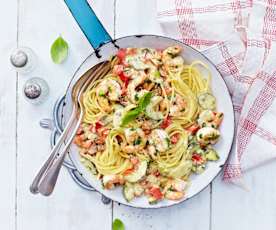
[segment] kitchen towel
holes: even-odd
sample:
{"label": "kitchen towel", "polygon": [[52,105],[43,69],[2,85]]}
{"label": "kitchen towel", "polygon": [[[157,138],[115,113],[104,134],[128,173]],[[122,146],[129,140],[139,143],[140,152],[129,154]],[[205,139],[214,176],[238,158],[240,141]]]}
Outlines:
{"label": "kitchen towel", "polygon": [[276,159],[276,44],[276,0],[161,0],[157,0],[157,16],[165,35],[175,38],[201,51],[215,64],[225,80],[231,94],[235,113],[236,129],[234,144],[228,161],[225,166],[223,176],[224,180],[238,183],[242,181],[243,172]]}

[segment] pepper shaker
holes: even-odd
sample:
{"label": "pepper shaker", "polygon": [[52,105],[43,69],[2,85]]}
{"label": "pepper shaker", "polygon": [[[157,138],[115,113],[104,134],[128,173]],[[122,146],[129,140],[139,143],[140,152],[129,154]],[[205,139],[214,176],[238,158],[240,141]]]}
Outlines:
{"label": "pepper shaker", "polygon": [[26,47],[19,47],[12,52],[10,57],[10,61],[14,69],[19,73],[26,74],[31,72],[35,67],[36,61],[36,57],[34,53],[30,48]]}
{"label": "pepper shaker", "polygon": [[26,82],[23,88],[23,93],[25,97],[26,100],[33,104],[40,104],[44,102],[46,100],[49,93],[49,88],[47,82],[41,78],[36,77],[28,80]]}

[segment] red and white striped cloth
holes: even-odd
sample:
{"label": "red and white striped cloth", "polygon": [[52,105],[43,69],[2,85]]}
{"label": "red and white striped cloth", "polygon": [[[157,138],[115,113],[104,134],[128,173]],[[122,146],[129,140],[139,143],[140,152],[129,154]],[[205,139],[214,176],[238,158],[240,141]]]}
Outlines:
{"label": "red and white striped cloth", "polygon": [[216,65],[226,82],[232,97],[236,120],[236,136],[230,157],[224,169],[224,179],[228,181],[239,182],[242,177],[242,172],[276,159],[276,0],[161,0],[157,0],[158,19],[165,35],[178,39],[202,51]]}

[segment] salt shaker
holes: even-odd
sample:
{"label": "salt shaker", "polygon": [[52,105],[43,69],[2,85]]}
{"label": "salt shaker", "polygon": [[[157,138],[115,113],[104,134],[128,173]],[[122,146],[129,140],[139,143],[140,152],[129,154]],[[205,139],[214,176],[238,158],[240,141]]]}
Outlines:
{"label": "salt shaker", "polygon": [[36,77],[28,80],[26,82],[23,88],[23,93],[27,101],[28,101],[33,104],[40,104],[44,102],[46,100],[49,93],[49,88],[47,82],[41,78]]}
{"label": "salt shaker", "polygon": [[36,63],[36,57],[34,53],[30,48],[26,47],[19,47],[12,52],[10,57],[10,61],[14,69],[18,72],[24,74],[30,73],[34,68]]}

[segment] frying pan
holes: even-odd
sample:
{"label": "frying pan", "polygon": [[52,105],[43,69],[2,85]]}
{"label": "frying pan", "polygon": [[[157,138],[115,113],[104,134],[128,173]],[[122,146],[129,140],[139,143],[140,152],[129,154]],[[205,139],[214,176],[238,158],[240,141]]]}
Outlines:
{"label": "frying pan", "polygon": [[[212,74],[212,83],[213,93],[217,100],[217,104],[218,110],[224,112],[225,116],[220,129],[222,135],[219,142],[215,145],[215,149],[219,152],[220,158],[218,161],[209,163],[203,174],[191,176],[191,184],[184,198],[178,201],[174,201],[164,200],[154,205],[148,204],[146,197],[137,198],[129,203],[123,197],[121,187],[114,190],[104,190],[100,181],[95,178],[81,163],[77,147],[73,144],[70,149],[69,156],[78,170],[91,186],[104,195],[109,198],[120,203],[134,207],[143,208],[154,208],[167,207],[181,202],[188,199],[197,194],[209,185],[221,170],[229,154],[233,140],[234,134],[234,116],[232,102],[226,85],[222,77],[216,68],[203,54],[191,47],[181,42],[174,39],[162,36],[152,35],[138,35],[128,36],[116,39],[112,39],[99,20],[91,7],[86,0],[64,0],[72,15],[78,24],[95,51],[88,56],[82,63],[76,71],[67,89],[62,115],[62,120],[64,126],[69,118],[72,110],[71,91],[74,84],[86,71],[99,62],[109,59],[110,56],[115,54],[120,48],[135,47],[147,47],[159,49],[163,49],[169,46],[178,45],[182,47],[183,51],[183,55],[186,62],[190,63],[195,60],[201,61],[208,65]],[[206,72],[202,69],[203,74]]]}

